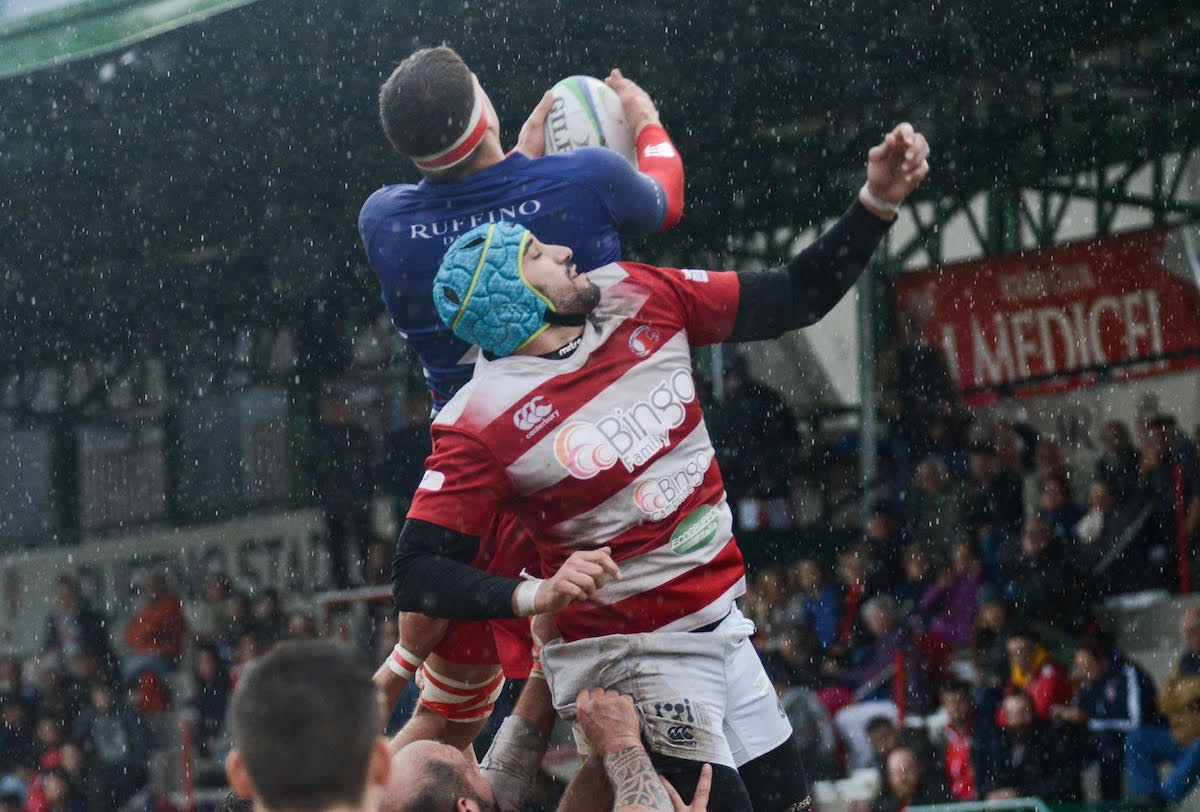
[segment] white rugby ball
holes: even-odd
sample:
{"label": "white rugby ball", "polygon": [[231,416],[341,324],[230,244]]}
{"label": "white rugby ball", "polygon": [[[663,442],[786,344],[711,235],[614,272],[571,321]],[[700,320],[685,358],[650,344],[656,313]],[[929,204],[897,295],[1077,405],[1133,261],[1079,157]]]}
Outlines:
{"label": "white rugby ball", "polygon": [[594,77],[577,75],[562,80],[550,88],[555,100],[545,124],[546,154],[569,152],[585,146],[606,147],[619,153],[636,167],[636,145],[625,118],[620,100],[616,92],[602,81]]}

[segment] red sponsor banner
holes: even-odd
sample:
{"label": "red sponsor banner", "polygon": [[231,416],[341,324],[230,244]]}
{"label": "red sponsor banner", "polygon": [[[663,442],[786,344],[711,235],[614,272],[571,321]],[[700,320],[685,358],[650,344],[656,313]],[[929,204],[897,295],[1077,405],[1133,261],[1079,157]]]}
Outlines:
{"label": "red sponsor banner", "polygon": [[918,271],[903,275],[894,283],[897,307],[920,316],[924,338],[943,350],[950,368],[971,403],[989,402],[1003,388],[1023,397],[1091,385],[1099,376],[1079,370],[1121,364],[1110,372],[1111,381],[1181,370],[1200,364],[1200,295],[1187,249],[1170,229],[1159,229]]}

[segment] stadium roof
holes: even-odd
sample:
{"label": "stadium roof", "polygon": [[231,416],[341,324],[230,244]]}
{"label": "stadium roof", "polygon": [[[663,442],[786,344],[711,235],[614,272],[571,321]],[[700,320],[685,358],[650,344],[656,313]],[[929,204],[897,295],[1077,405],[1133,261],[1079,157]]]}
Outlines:
{"label": "stadium roof", "polygon": [[[1023,0],[903,2],[899,0],[653,3],[598,0],[585,6],[548,0],[468,4],[429,0],[263,0],[250,4],[197,0],[92,3],[93,38],[82,36],[84,17],[61,16],[0,24],[0,72],[20,74],[0,81],[0,236],[5,325],[22,343],[8,362],[21,366],[142,349],[181,356],[214,332],[297,322],[318,294],[351,319],[380,313],[374,281],[365,271],[354,225],[360,203],[374,187],[416,175],[390,152],[376,124],[375,90],[396,62],[416,47],[447,42],[463,53],[495,100],[508,144],[543,90],[564,75],[622,69],[652,93],[688,167],[688,211],[682,226],[629,252],[648,259],[666,252],[700,262],[721,249],[726,235],[813,221],[841,210],[857,184],[867,147],[899,119],[917,122],[933,144],[933,174],[920,194],[935,197],[1026,186],[1099,166],[1193,148],[1200,132],[1200,2],[1081,0],[1068,4]],[[151,7],[178,11],[174,23],[203,20],[143,41],[137,38],[160,27],[116,26]]]}

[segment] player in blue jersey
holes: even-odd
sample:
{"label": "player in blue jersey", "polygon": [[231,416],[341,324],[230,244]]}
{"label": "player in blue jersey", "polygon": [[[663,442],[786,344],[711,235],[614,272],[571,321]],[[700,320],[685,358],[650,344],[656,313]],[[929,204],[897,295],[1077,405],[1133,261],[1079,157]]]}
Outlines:
{"label": "player in blue jersey", "polygon": [[683,209],[683,166],[647,94],[615,70],[605,81],[617,91],[637,143],[638,169],[610,149],[590,148],[543,157],[543,127],[553,99],[548,92],[524,127],[516,150],[505,156],[501,147],[496,112],[474,76],[453,49],[442,47],[417,51],[397,67],[380,91],[380,110],[385,133],[395,149],[415,162],[425,178],[418,184],[387,185],[371,195],[360,213],[359,229],[371,267],[380,280],[383,301],[395,325],[417,351],[438,409],[470,378],[469,347],[440,322],[432,298],[432,280],[446,248],[462,233],[477,225],[502,219],[521,223],[551,242],[572,247],[578,268],[588,270],[620,259],[620,234],[644,235],[673,226]]}
{"label": "player in blue jersey", "polygon": [[[437,410],[471,377],[474,350],[442,323],[432,298],[432,282],[446,249],[459,235],[483,222],[513,220],[537,231],[541,239],[571,247],[578,268],[589,270],[620,259],[620,234],[644,235],[675,225],[683,210],[683,166],[647,93],[615,69],[605,81],[617,92],[637,146],[637,169],[611,149],[589,148],[544,157],[544,126],[554,98],[547,92],[521,131],[516,150],[506,155],[501,146],[497,114],[473,73],[451,48],[420,49],[401,63],[382,86],[379,99],[383,130],[396,151],[413,161],[424,177],[419,183],[384,186],[369,197],[360,213],[359,228],[370,265],[379,279],[384,303],[394,324],[418,353]],[[396,745],[418,738],[438,738],[461,746],[472,739],[493,705],[501,684],[494,664],[502,660],[507,677],[522,678],[529,675],[528,626],[504,620],[494,625],[495,639],[483,622],[455,622],[424,666],[425,649],[415,653],[400,646],[376,676],[390,701],[419,669],[424,683],[421,708]],[[520,554],[527,534],[511,516],[501,515],[481,549],[476,566],[510,576],[537,565]]]}

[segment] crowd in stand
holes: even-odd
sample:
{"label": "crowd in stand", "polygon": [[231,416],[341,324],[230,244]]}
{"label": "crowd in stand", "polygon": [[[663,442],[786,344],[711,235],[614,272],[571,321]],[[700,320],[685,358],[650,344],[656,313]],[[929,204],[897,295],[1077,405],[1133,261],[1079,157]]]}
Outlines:
{"label": "crowd in stand", "polygon": [[[163,574],[149,571],[138,584],[138,605],[114,642],[112,618],[86,600],[76,579],[66,574],[57,578],[52,611],[47,619],[42,650],[34,657],[9,656],[0,661],[0,811],[63,812],[114,810],[171,810],[162,787],[150,788],[151,754],[158,750],[169,761],[180,749],[176,723],[180,711],[191,727],[198,760],[219,762],[230,745],[225,723],[229,698],[245,665],[281,640],[316,638],[318,625],[307,611],[284,612],[278,592],[268,587],[249,594],[220,572],[207,573],[199,602],[186,608]],[[395,623],[381,629],[381,647],[388,651],[395,641]]]}
{"label": "crowd in stand", "polygon": [[[1103,425],[1103,448],[1085,465],[1068,466],[1054,441],[1021,424],[972,422],[947,387],[939,387],[941,361],[902,345],[890,383],[891,420],[876,484],[851,542],[832,549],[798,550],[794,561],[758,569],[742,604],[759,628],[755,640],[818,777],[837,777],[854,768],[878,767],[883,790],[874,808],[889,811],[912,803],[1037,795],[1052,803],[1083,800],[1082,769],[1099,763],[1099,792],[1105,801],[1129,797],[1176,803],[1200,775],[1200,712],[1196,712],[1195,612],[1184,619],[1184,652],[1174,676],[1159,693],[1144,670],[1118,650],[1092,610],[1108,596],[1148,589],[1174,589],[1191,574],[1200,536],[1200,432],[1189,438],[1169,415],[1147,411],[1133,428],[1117,420]],[[745,425],[749,400],[763,412],[754,445],[776,448],[797,435],[787,411],[765,414],[778,397],[764,398],[741,363],[725,379],[726,402],[710,406],[715,439],[727,434],[722,470],[744,473],[727,487],[743,530],[789,526],[771,517],[789,497],[773,477],[759,485],[753,467],[721,426]],[[1165,784],[1158,781],[1157,761],[1179,764]],[[838,447],[830,445],[815,467],[828,470]]]}

